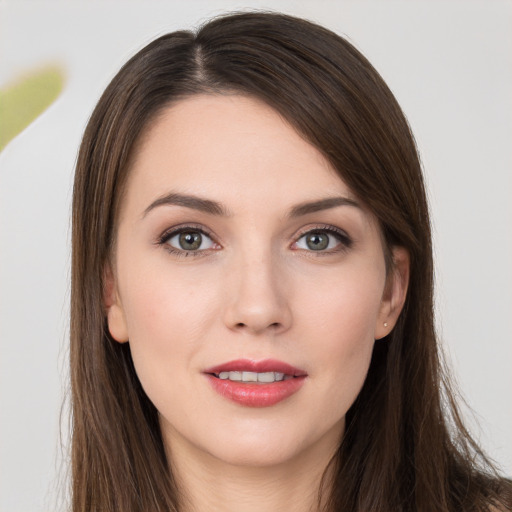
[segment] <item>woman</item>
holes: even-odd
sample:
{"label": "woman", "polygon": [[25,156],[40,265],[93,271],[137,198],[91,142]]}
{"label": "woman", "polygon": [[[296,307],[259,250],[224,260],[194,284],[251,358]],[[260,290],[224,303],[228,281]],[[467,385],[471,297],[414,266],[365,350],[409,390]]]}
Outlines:
{"label": "woman", "polygon": [[318,25],[279,14],[246,13],[214,19],[196,33],[176,32],[159,38],[135,55],[111,82],[91,116],[79,154],[74,188],[71,345],[73,404],[73,510],[340,510],[434,510],[439,511],[506,510],[512,506],[511,484],[499,478],[463,426],[439,360],[433,323],[432,256],[429,216],[418,155],[406,121],[391,92],[365,58],[344,40]]}

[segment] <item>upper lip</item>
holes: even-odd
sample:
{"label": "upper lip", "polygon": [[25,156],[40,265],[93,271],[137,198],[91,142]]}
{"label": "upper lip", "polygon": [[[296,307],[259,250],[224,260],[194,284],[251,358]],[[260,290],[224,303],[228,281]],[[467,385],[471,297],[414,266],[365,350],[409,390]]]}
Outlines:
{"label": "upper lip", "polygon": [[239,371],[243,371],[260,373],[271,372],[276,372],[297,377],[298,376],[305,376],[308,374],[303,370],[299,369],[287,363],[278,360],[272,359],[259,360],[239,359],[223,363],[204,370],[204,373],[213,374],[218,374],[222,372]]}

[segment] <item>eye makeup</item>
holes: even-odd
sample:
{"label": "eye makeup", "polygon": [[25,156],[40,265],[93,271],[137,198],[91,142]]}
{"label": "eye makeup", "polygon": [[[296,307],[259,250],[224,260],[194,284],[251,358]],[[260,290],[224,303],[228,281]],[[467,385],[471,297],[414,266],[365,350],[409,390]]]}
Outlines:
{"label": "eye makeup", "polygon": [[[204,256],[212,250],[217,251],[222,247],[214,240],[212,233],[203,226],[195,224],[183,224],[178,226],[174,226],[164,231],[157,239],[156,244],[163,247],[166,251],[175,256],[180,257],[193,257]],[[175,246],[170,242],[174,240]],[[181,248],[175,245],[181,245]]]}
{"label": "eye makeup", "polygon": [[[161,246],[169,253],[178,257],[194,257],[205,256],[222,248],[211,231],[202,225],[192,223],[190,224],[182,224],[166,229],[156,240],[156,245]],[[293,251],[300,251],[306,253],[311,253],[311,256],[325,256],[342,253],[353,247],[353,240],[344,230],[329,224],[317,224],[304,227],[293,237],[293,241],[289,247]]]}
{"label": "eye makeup", "polygon": [[311,252],[319,256],[328,255],[343,252],[349,249],[353,246],[353,240],[345,231],[335,226],[328,224],[317,224],[317,225],[305,227],[300,230],[295,242],[291,246],[292,250],[303,250],[307,252]]}

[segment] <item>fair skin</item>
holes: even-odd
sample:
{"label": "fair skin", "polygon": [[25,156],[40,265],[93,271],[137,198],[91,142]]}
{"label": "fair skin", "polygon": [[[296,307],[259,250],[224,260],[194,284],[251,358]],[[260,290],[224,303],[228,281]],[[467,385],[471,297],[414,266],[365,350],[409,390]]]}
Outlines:
{"label": "fair skin", "polygon": [[[106,303],[110,333],[119,343],[129,342],[138,378],[159,412],[163,437],[172,470],[184,495],[183,510],[198,511],[315,510],[319,482],[344,433],[345,415],[363,385],[375,341],[392,330],[404,302],[408,279],[408,256],[402,248],[393,249],[394,268],[387,273],[379,227],[371,214],[342,181],[318,150],[302,139],[274,110],[257,100],[237,95],[197,95],[174,104],[158,116],[144,135],[132,165],[120,211],[113,265],[106,270]],[[272,405],[239,403],[219,394],[209,382],[219,376],[205,374],[205,370],[239,358],[253,361],[278,360],[301,370],[301,385],[296,392]]]}

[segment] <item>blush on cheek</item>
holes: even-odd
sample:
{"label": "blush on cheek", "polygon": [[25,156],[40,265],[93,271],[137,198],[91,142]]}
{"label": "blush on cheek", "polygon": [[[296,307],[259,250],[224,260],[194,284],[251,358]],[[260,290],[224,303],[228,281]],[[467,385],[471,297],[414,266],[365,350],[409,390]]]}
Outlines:
{"label": "blush on cheek", "polygon": [[[357,346],[358,340],[372,339],[376,322],[380,309],[380,299],[381,291],[372,286],[370,290],[365,290],[362,285],[358,291],[351,291],[347,286],[340,286],[335,293],[325,294],[309,301],[310,305],[309,309],[311,317],[316,319],[316,323],[320,329],[324,329],[332,333],[338,333],[343,339],[353,341]],[[326,338],[332,338],[332,334]]]}

